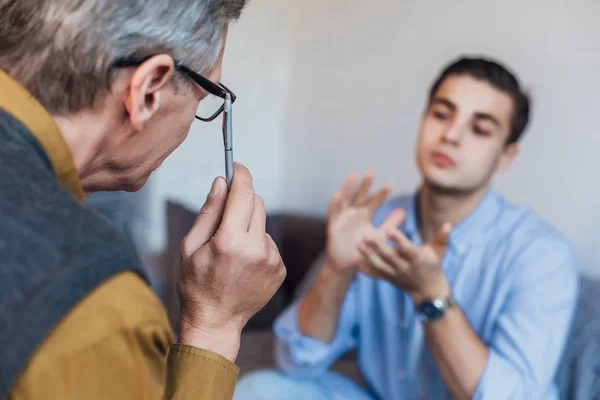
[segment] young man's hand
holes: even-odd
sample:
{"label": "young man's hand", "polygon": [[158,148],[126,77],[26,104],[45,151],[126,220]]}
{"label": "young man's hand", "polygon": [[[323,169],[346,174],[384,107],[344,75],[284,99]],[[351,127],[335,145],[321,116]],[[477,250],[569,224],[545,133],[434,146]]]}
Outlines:
{"label": "young man's hand", "polygon": [[374,177],[373,173],[368,171],[359,186],[355,188],[358,178],[357,173],[351,173],[340,190],[333,195],[330,201],[327,214],[327,265],[337,273],[353,275],[356,271],[361,257],[356,245],[368,234],[383,236],[386,229],[396,228],[401,222],[404,214],[403,210],[396,210],[391,213],[380,228],[375,228],[372,223],[373,213],[387,197],[391,191],[390,187],[386,186],[373,193],[370,193]]}
{"label": "young man's hand", "polygon": [[[402,232],[395,228],[386,230],[386,238],[378,235],[367,235],[358,246],[362,258],[360,264],[361,271],[372,276],[388,280],[408,293],[416,304],[426,298],[432,298],[450,295],[450,287],[441,268],[441,264],[448,245],[448,239],[451,228],[450,224],[445,224],[440,227],[433,240],[421,246],[415,246]],[[394,246],[389,243],[390,239]]]}
{"label": "young man's hand", "polygon": [[374,177],[372,172],[368,172],[357,188],[357,173],[351,173],[342,187],[332,198],[328,208],[327,231],[327,259],[315,282],[299,304],[297,318],[298,328],[303,334],[329,344],[334,338],[343,301],[358,269],[360,258],[357,245],[367,233],[384,237],[386,229],[396,228],[403,220],[404,210],[395,210],[389,215],[381,227],[377,228],[372,224],[373,214],[392,190],[387,186],[371,194],[370,191]]}

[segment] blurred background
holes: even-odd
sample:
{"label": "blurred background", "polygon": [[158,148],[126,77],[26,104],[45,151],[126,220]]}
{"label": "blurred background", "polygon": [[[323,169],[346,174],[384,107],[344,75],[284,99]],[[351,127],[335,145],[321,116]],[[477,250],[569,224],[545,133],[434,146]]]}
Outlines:
{"label": "blurred background", "polygon": [[[418,182],[413,153],[419,120],[431,82],[444,64],[461,55],[484,55],[498,59],[513,69],[533,96],[533,120],[522,142],[522,152],[511,170],[498,177],[494,185],[511,200],[529,205],[559,228],[575,243],[585,272],[600,277],[600,232],[600,175],[598,119],[600,104],[600,2],[594,0],[482,1],[468,0],[388,1],[252,0],[241,20],[230,28],[222,81],[239,96],[234,108],[234,157],[252,170],[257,192],[264,197],[268,212],[323,216],[328,199],[350,170],[376,169],[378,184],[393,182],[396,192],[414,191]],[[110,213],[118,213],[144,256],[159,256],[167,246],[167,201],[177,202],[196,213],[202,204],[214,176],[224,173],[221,122],[208,123],[195,122],[186,142],[158,169],[142,192],[93,195],[90,201]]]}

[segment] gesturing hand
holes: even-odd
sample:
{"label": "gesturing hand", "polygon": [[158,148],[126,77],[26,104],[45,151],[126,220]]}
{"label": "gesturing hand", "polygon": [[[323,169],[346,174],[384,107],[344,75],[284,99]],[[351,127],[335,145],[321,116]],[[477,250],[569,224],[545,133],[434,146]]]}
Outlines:
{"label": "gesturing hand", "polygon": [[373,214],[389,194],[391,189],[388,185],[371,194],[370,191],[375,175],[368,170],[359,186],[355,189],[358,177],[356,173],[351,173],[340,190],[333,195],[328,208],[327,235],[327,255],[330,266],[340,272],[351,272],[355,270],[360,259],[360,255],[357,248],[358,244],[364,236],[370,233],[383,237],[383,232],[389,228],[396,228],[402,220],[404,214],[403,210],[395,210],[389,215],[380,228],[375,228],[372,223]]}
{"label": "gesturing hand", "polygon": [[[361,255],[360,270],[371,276],[388,280],[408,293],[416,303],[425,298],[432,297],[446,296],[450,294],[450,288],[442,270],[441,264],[448,245],[448,239],[451,228],[451,224],[444,224],[440,228],[433,239],[429,242],[421,246],[415,246],[399,229],[388,229],[384,238],[374,235],[367,235],[358,247]],[[390,245],[387,239],[391,239],[394,246]]]}

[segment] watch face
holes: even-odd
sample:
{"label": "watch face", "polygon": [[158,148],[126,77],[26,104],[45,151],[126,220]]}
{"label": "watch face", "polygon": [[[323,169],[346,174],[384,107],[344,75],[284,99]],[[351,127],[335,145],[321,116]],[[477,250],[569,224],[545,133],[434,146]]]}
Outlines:
{"label": "watch face", "polygon": [[421,314],[428,320],[435,320],[441,317],[444,313],[443,308],[443,304],[437,304],[440,302],[434,302],[427,300],[425,300],[418,306],[417,311]]}

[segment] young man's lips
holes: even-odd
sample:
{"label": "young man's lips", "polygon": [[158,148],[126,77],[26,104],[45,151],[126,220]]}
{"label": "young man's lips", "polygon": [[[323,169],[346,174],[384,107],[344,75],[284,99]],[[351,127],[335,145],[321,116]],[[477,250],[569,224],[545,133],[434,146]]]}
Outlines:
{"label": "young man's lips", "polygon": [[432,158],[435,163],[441,166],[450,167],[455,166],[455,161],[446,154],[442,152],[438,151],[434,151],[433,153],[432,151]]}

